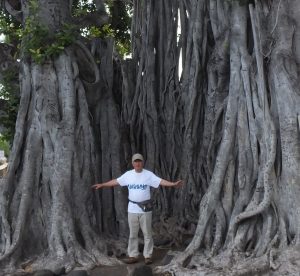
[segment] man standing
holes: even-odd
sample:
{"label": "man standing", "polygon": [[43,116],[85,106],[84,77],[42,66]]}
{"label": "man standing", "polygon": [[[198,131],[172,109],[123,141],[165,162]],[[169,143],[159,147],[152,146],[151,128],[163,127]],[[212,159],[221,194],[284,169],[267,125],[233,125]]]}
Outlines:
{"label": "man standing", "polygon": [[152,211],[145,211],[136,203],[139,203],[150,199],[150,187],[157,188],[160,186],[173,187],[180,186],[183,184],[182,180],[171,182],[160,178],[150,171],[144,169],[144,160],[142,154],[137,153],[132,156],[132,162],[133,170],[128,171],[116,179],[111,180],[107,182],[93,185],[92,188],[99,189],[105,187],[113,187],[118,185],[127,186],[129,193],[128,215],[128,219],[130,234],[128,244],[128,258],[123,261],[129,264],[137,262],[139,253],[138,248],[138,236],[139,228],[141,228],[144,236],[144,247],[143,254],[146,264],[151,264],[152,262],[153,243],[152,232]]}

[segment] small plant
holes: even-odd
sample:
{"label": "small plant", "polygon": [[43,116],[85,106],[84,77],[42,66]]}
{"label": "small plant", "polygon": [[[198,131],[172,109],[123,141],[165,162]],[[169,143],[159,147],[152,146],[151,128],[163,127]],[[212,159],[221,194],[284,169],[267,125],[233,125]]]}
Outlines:
{"label": "small plant", "polygon": [[26,21],[25,27],[22,34],[23,38],[23,44],[24,52],[25,56],[31,56],[35,62],[40,64],[44,62],[49,58],[56,56],[63,52],[64,49],[75,41],[76,37],[76,33],[75,29],[72,25],[68,24],[64,24],[61,30],[53,34],[44,26],[31,19],[33,18],[28,18]]}

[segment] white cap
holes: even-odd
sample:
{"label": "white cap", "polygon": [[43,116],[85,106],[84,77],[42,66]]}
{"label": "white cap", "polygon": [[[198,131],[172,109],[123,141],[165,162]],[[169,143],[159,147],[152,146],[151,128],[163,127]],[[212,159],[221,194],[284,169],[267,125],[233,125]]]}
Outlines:
{"label": "white cap", "polygon": [[142,155],[138,153],[137,153],[133,155],[132,158],[132,162],[136,161],[134,160],[139,160],[144,161],[144,159]]}

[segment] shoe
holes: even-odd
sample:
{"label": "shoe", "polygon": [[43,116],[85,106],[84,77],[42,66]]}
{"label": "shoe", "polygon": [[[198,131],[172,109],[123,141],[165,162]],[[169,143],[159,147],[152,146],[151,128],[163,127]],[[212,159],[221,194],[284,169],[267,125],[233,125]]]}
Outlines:
{"label": "shoe", "polygon": [[131,264],[136,263],[138,262],[138,258],[136,257],[126,257],[128,258],[124,258],[122,261],[127,264]]}
{"label": "shoe", "polygon": [[145,264],[147,265],[152,264],[153,260],[152,262],[152,258],[145,258]]}

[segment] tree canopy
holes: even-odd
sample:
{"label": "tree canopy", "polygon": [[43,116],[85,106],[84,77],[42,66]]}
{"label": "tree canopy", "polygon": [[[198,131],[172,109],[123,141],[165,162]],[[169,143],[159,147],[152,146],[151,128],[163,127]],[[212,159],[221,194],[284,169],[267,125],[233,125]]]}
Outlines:
{"label": "tree canopy", "polygon": [[39,63],[44,62],[47,57],[58,55],[65,47],[70,45],[77,37],[82,36],[87,39],[111,37],[115,39],[116,53],[122,58],[126,55],[130,55],[130,34],[129,32],[131,23],[132,3],[121,1],[107,1],[104,5],[109,18],[106,24],[102,25],[98,25],[99,22],[93,20],[91,15],[97,10],[96,4],[86,0],[74,1],[72,5],[72,13],[74,17],[74,22],[66,24],[60,32],[58,29],[54,35],[49,33],[47,27],[40,24],[36,17],[38,6],[38,1],[31,0],[29,4],[32,10],[32,16],[25,21],[24,29],[18,18],[13,16],[4,9],[0,10],[0,34],[2,34],[4,42],[1,46],[1,56],[5,59],[14,59],[14,66],[9,66],[9,70],[5,70],[4,74],[1,74],[1,84],[0,97],[6,101],[1,119],[1,124],[5,127],[4,138],[12,143],[19,101],[18,72],[19,68],[18,65],[21,53],[21,48],[32,58]]}

